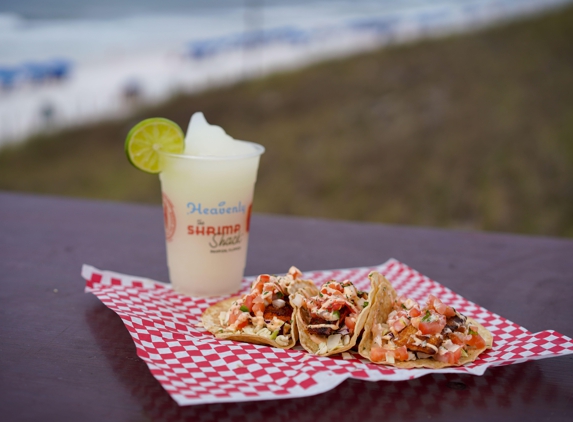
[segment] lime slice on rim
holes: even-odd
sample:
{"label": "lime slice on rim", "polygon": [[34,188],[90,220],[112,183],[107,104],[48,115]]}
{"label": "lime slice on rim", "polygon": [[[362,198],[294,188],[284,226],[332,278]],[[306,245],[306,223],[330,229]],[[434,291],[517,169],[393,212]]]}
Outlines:
{"label": "lime slice on rim", "polygon": [[182,130],[176,123],[164,118],[150,118],[140,122],[131,129],[127,136],[125,143],[125,150],[128,158],[132,165],[141,170],[150,173],[159,173],[162,169],[159,151],[176,154],[181,154],[184,150],[184,134]]}

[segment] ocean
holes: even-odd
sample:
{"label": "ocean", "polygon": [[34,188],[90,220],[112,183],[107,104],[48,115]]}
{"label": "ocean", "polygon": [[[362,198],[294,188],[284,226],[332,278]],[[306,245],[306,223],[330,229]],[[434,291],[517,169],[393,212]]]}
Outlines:
{"label": "ocean", "polygon": [[206,39],[248,31],[290,26],[306,29],[329,25],[335,25],[354,20],[397,13],[411,13],[425,8],[471,6],[485,0],[376,0],[340,0],[336,1],[312,0],[245,0],[241,1],[221,0],[164,0],[160,2],[148,0],[50,0],[18,0],[17,2],[2,0],[0,4],[0,65],[13,65],[32,60],[47,60],[54,57],[76,60],[96,60],[114,55],[129,54],[144,50],[176,50],[184,47],[185,43],[195,40]]}
{"label": "ocean", "polygon": [[0,0],[0,145],[24,139],[36,133],[129,114],[135,105],[163,101],[180,92],[191,93],[284,69],[295,68],[332,57],[345,56],[389,44],[469,30],[499,21],[539,12],[571,0],[316,0],[164,0],[160,2],[149,0]]}

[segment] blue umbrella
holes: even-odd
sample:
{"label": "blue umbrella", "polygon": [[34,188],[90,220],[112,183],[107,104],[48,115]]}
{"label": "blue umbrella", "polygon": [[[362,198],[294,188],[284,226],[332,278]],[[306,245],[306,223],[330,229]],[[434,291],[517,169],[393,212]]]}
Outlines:
{"label": "blue umbrella", "polygon": [[18,75],[21,72],[16,68],[4,67],[0,69],[0,86],[5,89],[13,88],[17,79]]}

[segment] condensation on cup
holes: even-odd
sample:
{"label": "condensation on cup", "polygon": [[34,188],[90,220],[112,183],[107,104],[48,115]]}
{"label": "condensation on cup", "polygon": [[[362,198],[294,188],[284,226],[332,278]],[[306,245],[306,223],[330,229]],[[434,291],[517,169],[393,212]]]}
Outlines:
{"label": "condensation on cup", "polygon": [[166,244],[169,275],[173,287],[178,293],[198,297],[218,296],[237,292],[240,288],[245,269],[253,196],[260,156],[264,151],[264,147],[254,143],[232,139],[221,127],[208,124],[202,113],[195,113],[191,119],[185,140],[185,150],[183,154],[161,154],[162,168],[160,175],[165,225]]}

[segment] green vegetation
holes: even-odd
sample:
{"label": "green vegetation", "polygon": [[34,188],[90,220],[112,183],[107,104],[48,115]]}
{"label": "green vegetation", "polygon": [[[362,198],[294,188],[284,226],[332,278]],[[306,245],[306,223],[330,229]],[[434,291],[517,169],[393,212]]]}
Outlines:
{"label": "green vegetation", "polygon": [[0,151],[0,189],[154,203],[160,203],[159,178],[133,169],[125,156],[123,143],[130,128],[141,119],[156,116],[167,117],[185,128],[192,112],[202,110],[209,121],[224,127],[231,136],[264,144],[267,150],[261,161],[254,211],[379,222],[467,228],[573,237],[573,11],[573,7],[545,16],[477,33],[386,49],[346,59],[327,62],[299,71],[285,73],[191,96],[179,97],[161,106],[139,112],[130,120],[102,123],[47,136]]}

